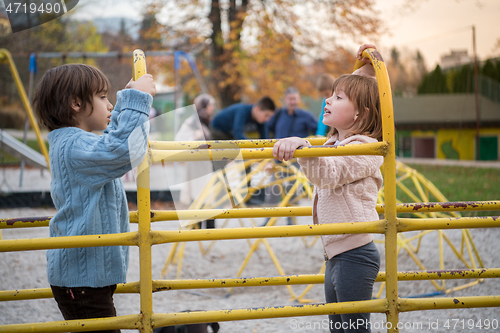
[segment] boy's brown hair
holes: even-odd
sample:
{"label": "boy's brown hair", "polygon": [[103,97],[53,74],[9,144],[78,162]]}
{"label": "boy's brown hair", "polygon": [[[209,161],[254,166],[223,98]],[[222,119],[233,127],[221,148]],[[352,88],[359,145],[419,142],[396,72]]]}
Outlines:
{"label": "boy's brown hair", "polygon": [[93,94],[109,91],[110,87],[109,81],[103,73],[98,68],[83,64],[66,64],[49,70],[43,76],[36,88],[33,101],[33,106],[40,123],[45,126],[51,131],[59,128],[68,127],[76,127],[78,123],[75,112],[71,106],[73,101],[79,101],[83,110],[89,103],[92,107]]}
{"label": "boy's brown hair", "polygon": [[[382,138],[382,121],[379,94],[377,82],[373,79],[357,75],[347,74],[339,77],[333,84],[333,91],[342,90],[349,99],[354,105],[359,113],[358,118],[349,132],[348,136],[357,135],[357,134],[364,135],[374,138],[381,142]],[[328,134],[328,138],[337,133],[337,129],[333,128]]]}
{"label": "boy's brown hair", "polygon": [[322,73],[319,77],[316,82],[316,86],[317,90],[321,92],[324,91],[329,90],[327,91],[333,92],[332,89],[335,79],[336,78],[332,75],[327,73]]}
{"label": "boy's brown hair", "polygon": [[257,106],[263,111],[270,111],[274,112],[276,109],[275,103],[274,102],[270,97],[266,96],[265,96],[261,98],[255,103],[255,106]]}

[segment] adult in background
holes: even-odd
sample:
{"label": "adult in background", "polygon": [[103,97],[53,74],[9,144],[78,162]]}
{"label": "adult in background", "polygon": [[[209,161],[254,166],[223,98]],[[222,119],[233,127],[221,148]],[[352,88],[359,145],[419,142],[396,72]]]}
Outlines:
{"label": "adult in background", "polygon": [[[303,138],[316,133],[318,122],[314,115],[309,111],[299,108],[300,102],[301,102],[300,95],[297,89],[293,87],[289,87],[285,92],[284,97],[284,107],[278,110],[268,123],[269,131],[274,133],[274,138],[280,139],[293,136],[301,137]],[[277,204],[281,199],[281,195],[276,195],[276,191],[279,187],[275,186],[266,190],[268,191],[266,198],[267,203],[272,204]],[[287,183],[285,186],[285,191],[288,192],[293,185],[293,183]],[[291,217],[288,217],[287,219],[289,226],[293,224]],[[294,162],[295,165],[298,169],[298,163]],[[283,174],[281,175],[284,177],[287,175]],[[269,220],[267,218],[265,225]]]}
{"label": "adult in background", "polygon": [[274,101],[269,97],[262,97],[254,104],[250,104],[238,103],[230,106],[220,111],[211,122],[211,127],[212,135],[214,140],[242,140],[247,139],[246,133],[257,131],[260,139],[269,139],[269,134],[266,123],[274,114],[276,109]]}
{"label": "adult in background", "polygon": [[[215,108],[215,100],[210,94],[201,94],[194,99],[194,105],[197,112],[184,121],[175,137],[175,141],[196,141],[203,140],[207,141],[212,139],[209,127],[211,116]],[[185,205],[188,206],[197,198],[211,177],[213,170],[212,161],[199,161],[195,162],[186,162],[186,181],[181,189],[180,196],[180,202]],[[206,221],[206,228],[214,228],[215,224],[214,218]],[[198,228],[201,228],[203,222],[199,222]]]}
{"label": "adult in background", "polygon": [[274,138],[279,139],[293,136],[304,137],[315,134],[317,129],[317,120],[313,114],[310,111],[299,108],[301,100],[299,91],[295,87],[290,87],[285,91],[284,100],[284,107],[278,109],[275,115],[269,120],[268,125],[269,131],[274,133]]}
{"label": "adult in background", "polygon": [[[260,139],[269,139],[269,133],[266,122],[274,115],[276,109],[274,101],[268,96],[260,98],[255,104],[250,104],[238,103],[230,106],[220,111],[214,118],[211,123],[211,129],[214,140],[243,140],[248,138],[245,133],[258,132]],[[247,202],[247,204],[254,205],[260,205],[264,200],[265,192],[258,189]],[[215,163],[215,165],[223,165],[227,161],[221,161],[221,163]],[[252,167],[248,167],[245,172],[249,173]]]}

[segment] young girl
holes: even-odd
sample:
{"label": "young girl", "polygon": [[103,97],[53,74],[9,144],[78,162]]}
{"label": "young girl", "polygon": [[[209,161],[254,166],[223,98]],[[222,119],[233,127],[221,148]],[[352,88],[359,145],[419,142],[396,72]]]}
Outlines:
{"label": "young girl", "polygon": [[[58,211],[49,223],[51,237],[120,233],[129,231],[128,208],[124,189],[120,178],[132,168],[132,163],[142,160],[147,150],[148,116],[156,89],[151,75],[146,75],[135,81],[129,81],[125,89],[117,93],[117,104],[113,112],[107,94],[110,85],[108,80],[100,70],[91,66],[80,64],[70,64],[54,68],[45,73],[38,85],[34,100],[34,107],[39,119],[50,131],[48,138],[50,146],[49,152],[51,173],[51,197]],[[126,282],[129,250],[127,246],[102,246],[96,247],[52,249],[47,251],[47,266],[48,280],[60,310],[66,320],[117,316],[112,298],[117,284]],[[104,131],[104,135],[97,135],[91,131]],[[120,332],[120,330],[109,330],[101,332]]]}
{"label": "young girl", "polygon": [[[382,184],[380,168],[383,162],[383,156],[341,156],[306,158],[298,158],[299,163],[308,179],[315,185],[313,199],[313,224],[373,221],[379,219],[376,209],[377,194]],[[326,100],[325,112],[323,119],[324,124],[332,127],[325,145],[343,146],[351,144],[373,143],[382,139],[381,117],[377,83],[371,78],[352,74],[340,76],[334,83],[332,96]],[[372,299],[373,284],[379,270],[380,257],[371,234],[337,234],[322,236],[326,260],[325,283],[325,298],[328,303],[367,300]],[[355,314],[329,315],[331,332],[370,332],[369,323],[370,313]],[[273,149],[274,156],[280,160],[290,160],[297,148],[311,145],[308,141],[297,137],[278,140]]]}

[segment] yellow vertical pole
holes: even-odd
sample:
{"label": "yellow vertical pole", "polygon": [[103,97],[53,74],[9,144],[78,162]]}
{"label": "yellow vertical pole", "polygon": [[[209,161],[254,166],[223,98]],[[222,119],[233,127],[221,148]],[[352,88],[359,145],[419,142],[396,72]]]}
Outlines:
{"label": "yellow vertical pole", "polygon": [[[152,302],[152,261],[151,250],[152,242],[151,238],[150,185],[149,152],[137,168],[137,192],[139,235],[139,242],[140,286],[140,306],[142,318],[141,333],[152,333],[152,315],[153,311]],[[146,73],[146,65],[144,52],[136,49],[133,53],[133,79],[136,80]]]}
{"label": "yellow vertical pole", "polygon": [[[399,319],[398,309],[397,260],[397,225],[396,202],[396,173],[394,120],[392,96],[388,74],[385,64],[379,52],[374,49],[366,49],[363,53],[363,57],[370,59],[374,67],[379,89],[382,116],[383,136],[383,140],[389,144],[388,150],[384,158],[384,187],[386,228],[385,239],[386,273],[386,294],[388,310],[387,316],[388,328],[387,332],[399,332],[397,326]],[[361,67],[362,63],[359,60],[354,67]]]}
{"label": "yellow vertical pole", "polygon": [[41,134],[37,121],[35,117],[28,98],[16,67],[11,55],[9,51],[5,49],[0,49],[0,63],[7,61],[9,65],[11,73],[15,82],[18,91],[22,102],[25,109],[28,115],[28,118],[32,127],[35,132],[40,149],[46,160],[47,168],[50,170],[49,158],[47,149],[43,140]]}
{"label": "yellow vertical pole", "polygon": [[[438,236],[439,252],[440,266],[440,270],[444,270],[444,257],[443,238],[444,233],[442,230],[438,230]],[[442,287],[441,285],[442,290],[445,290],[446,288],[446,280],[443,279],[442,282]]]}

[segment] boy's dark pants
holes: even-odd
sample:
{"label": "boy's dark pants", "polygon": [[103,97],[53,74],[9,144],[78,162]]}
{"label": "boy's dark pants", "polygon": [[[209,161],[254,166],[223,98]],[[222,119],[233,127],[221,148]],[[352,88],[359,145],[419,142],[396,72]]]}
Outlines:
{"label": "boy's dark pants", "polygon": [[[65,320],[86,319],[108,317],[116,317],[116,310],[113,301],[113,295],[116,289],[116,285],[113,285],[100,288],[80,287],[75,287],[71,288],[52,286],[51,284],[52,291],[59,308]],[[92,331],[95,333],[120,333],[120,330],[106,330],[104,331]]]}

